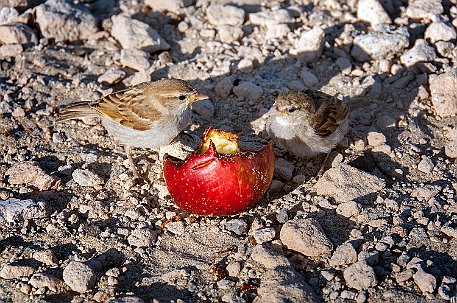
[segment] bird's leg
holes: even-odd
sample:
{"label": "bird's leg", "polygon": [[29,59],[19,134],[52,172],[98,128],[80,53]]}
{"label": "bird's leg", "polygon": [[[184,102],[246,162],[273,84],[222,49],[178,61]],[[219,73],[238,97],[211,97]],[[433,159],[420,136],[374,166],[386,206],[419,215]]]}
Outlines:
{"label": "bird's leg", "polygon": [[321,167],[318,172],[316,176],[318,178],[322,177],[323,173],[324,174],[326,166],[330,156],[331,152],[332,151],[328,152]]}
{"label": "bird's leg", "polygon": [[127,145],[125,145],[125,151],[127,155],[130,167],[132,171],[134,176],[134,180],[140,180],[142,179],[139,175],[138,171],[133,158],[132,155],[132,150],[131,146]]}

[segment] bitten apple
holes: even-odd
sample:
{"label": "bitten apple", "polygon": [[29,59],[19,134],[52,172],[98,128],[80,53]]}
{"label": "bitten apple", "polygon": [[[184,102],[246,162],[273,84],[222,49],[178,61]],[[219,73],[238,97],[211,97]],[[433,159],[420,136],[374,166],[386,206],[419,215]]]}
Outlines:
{"label": "bitten apple", "polygon": [[187,212],[200,215],[219,216],[232,215],[242,212],[256,203],[264,194],[267,190],[273,177],[275,158],[272,141],[258,151],[241,150],[237,142],[238,136],[228,131],[217,130],[210,127],[205,132],[204,137],[198,148],[183,161],[165,154],[163,170],[166,183],[171,196],[179,207]]}

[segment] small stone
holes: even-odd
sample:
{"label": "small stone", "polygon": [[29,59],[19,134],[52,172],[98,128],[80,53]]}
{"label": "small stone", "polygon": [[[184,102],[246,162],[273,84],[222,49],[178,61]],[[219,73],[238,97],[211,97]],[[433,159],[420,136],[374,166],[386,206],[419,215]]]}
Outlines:
{"label": "small stone", "polygon": [[396,119],[395,119],[388,115],[382,115],[376,119],[376,125],[379,129],[383,130],[386,130],[391,129],[396,127]]}
{"label": "small stone", "polygon": [[401,272],[400,272],[395,275],[396,282],[400,284],[405,282],[412,278],[414,273],[413,270],[409,269],[406,270]]}
{"label": "small stone", "polygon": [[280,9],[278,10],[266,10],[255,13],[249,14],[249,19],[250,23],[258,25],[267,26],[279,24],[291,23],[294,22],[294,18],[290,15],[288,11],[284,9]]}
{"label": "small stone", "polygon": [[338,202],[348,202],[356,199],[379,191],[385,188],[385,181],[376,176],[370,174],[355,168],[346,164],[342,164],[336,167],[331,168],[325,172],[323,176],[318,180],[314,187],[319,195],[325,195],[333,197]]}
{"label": "small stone", "polygon": [[5,24],[0,26],[0,44],[18,44],[37,43],[37,38],[35,34],[31,28],[26,25],[22,24]]}
{"label": "small stone", "polygon": [[43,37],[57,41],[70,41],[85,40],[89,38],[98,31],[97,21],[86,6],[81,4],[76,5],[69,1],[49,0],[33,9],[35,10],[36,22]]}
{"label": "small stone", "polygon": [[[237,277],[239,274],[241,270],[241,264],[238,262],[235,261],[230,263],[226,266],[226,269],[230,277]],[[252,257],[252,252],[251,255]]]}
{"label": "small stone", "polygon": [[223,25],[218,27],[218,36],[221,42],[226,43],[231,43],[240,40],[243,36],[244,32],[243,31],[240,27],[231,26],[227,25]]}
{"label": "small stone", "polygon": [[418,170],[424,173],[431,173],[434,167],[434,165],[431,159],[426,156],[422,156],[422,160],[419,163],[417,169],[418,167]]}
{"label": "small stone", "polygon": [[245,235],[247,232],[248,227],[247,223],[243,220],[239,219],[233,219],[226,222],[225,222],[223,226],[225,230],[230,231],[240,236]]}
{"label": "small stone", "polygon": [[228,77],[226,77],[219,81],[215,87],[215,91],[217,95],[218,95],[222,98],[227,98],[230,94],[233,88],[233,84],[232,80]]}
{"label": "small stone", "polygon": [[254,84],[246,81],[247,82],[241,82],[237,87],[236,85],[233,89],[233,93],[234,91],[235,95],[241,98],[254,101],[258,101],[262,96],[263,95],[263,91],[261,87]]}
{"label": "small stone", "polygon": [[74,291],[81,293],[83,293],[93,288],[95,284],[96,280],[96,276],[94,271],[90,267],[83,263],[75,261],[71,261],[65,268],[63,272],[63,279],[66,284]]}
{"label": "small stone", "polygon": [[215,110],[214,106],[210,99],[207,99],[192,103],[191,107],[193,112],[209,120],[210,119],[214,116]]}
{"label": "small stone", "polygon": [[379,252],[374,250],[366,251],[368,250],[362,250],[358,255],[358,261],[362,261],[366,263],[371,266],[373,266],[379,263]]}
{"label": "small stone", "polygon": [[123,66],[128,67],[129,67],[138,71],[143,71],[147,70],[150,66],[149,57],[148,53],[144,51],[136,49],[124,49],[122,50],[121,51],[120,58],[120,62]]}
{"label": "small stone", "polygon": [[35,271],[36,270],[32,267],[28,266],[24,266],[14,265],[4,264],[6,265],[3,265],[0,271],[0,277],[4,279],[18,279],[22,277],[28,277],[32,275]]}
{"label": "small stone", "polygon": [[184,234],[185,230],[185,225],[183,221],[179,221],[175,222],[171,222],[166,225],[166,229],[169,233],[170,232],[175,235],[180,235]]}
{"label": "small stone", "polygon": [[413,276],[414,281],[415,283],[423,293],[433,293],[436,287],[436,278],[432,275],[427,273],[421,269],[419,269]]}
{"label": "small stone", "polygon": [[309,63],[314,61],[318,59],[322,54],[324,48],[325,36],[325,32],[320,28],[314,28],[307,31],[302,32],[300,37],[295,43],[294,48],[290,52],[291,55],[297,55],[299,63]]}
{"label": "small stone", "polygon": [[[0,45],[0,58],[6,59],[4,58],[10,58],[18,56],[23,53],[23,49],[22,45],[18,44],[9,44],[5,45]],[[1,108],[0,110],[0,114],[2,112]]]}
{"label": "small stone", "polygon": [[400,58],[401,63],[407,67],[411,67],[421,62],[429,62],[434,61],[437,57],[434,48],[428,45],[424,39],[417,39],[415,43],[414,47],[405,52]]}
{"label": "small stone", "polygon": [[294,167],[295,169],[294,164],[282,158],[275,159],[275,163],[274,176],[277,178],[281,180],[285,180],[287,181],[292,179],[293,175]]}
{"label": "small stone", "polygon": [[349,202],[344,202],[338,205],[336,210],[337,214],[338,214],[346,218],[350,218],[354,216],[358,215],[361,210],[361,208],[359,204],[357,202],[353,201],[347,201]]}
{"label": "small stone", "polygon": [[157,232],[149,228],[140,228],[132,231],[130,235],[128,236],[127,240],[129,244],[129,245],[139,247],[147,247],[151,246],[156,242],[157,238]]}
{"label": "small stone", "polygon": [[112,16],[111,18],[113,25],[111,29],[111,34],[121,45],[125,49],[137,49],[152,53],[161,50],[166,50],[170,48],[170,45],[153,29],[147,24],[135,19],[131,19],[131,17],[124,13]]}
{"label": "small stone", "polygon": [[230,5],[221,5],[215,4],[217,5],[211,5],[207,7],[206,13],[209,23],[216,26],[222,25],[241,26],[244,22],[245,14],[244,10]]}
{"label": "small stone", "polygon": [[307,88],[310,88],[317,84],[319,81],[318,79],[313,73],[308,70],[304,69],[301,74],[301,78],[303,82]]}
{"label": "small stone", "polygon": [[383,5],[377,0],[360,0],[358,4],[357,11],[357,17],[362,20],[369,22],[373,26],[380,24],[390,24],[392,21],[389,16],[384,9]]}
{"label": "small stone", "polygon": [[145,0],[145,5],[146,5],[150,7],[155,11],[169,11],[178,14],[182,8],[190,6],[193,4],[193,0],[169,0],[165,1],[161,0]]}
{"label": "small stone", "polygon": [[256,245],[252,251],[251,256],[252,259],[268,269],[272,269],[281,266],[290,266],[290,264],[286,257],[278,253],[264,245]]}
{"label": "small stone", "polygon": [[294,183],[301,184],[305,182],[306,180],[306,176],[301,174],[297,175],[293,177],[293,181]]}
{"label": "small stone", "polygon": [[442,0],[414,0],[409,2],[406,12],[406,16],[412,19],[427,19],[432,20],[436,16],[438,16],[444,13],[444,9],[442,4]]}
{"label": "small stone", "polygon": [[286,37],[291,31],[288,25],[286,24],[270,24],[267,26],[267,30],[265,38],[268,40],[276,39]]}
{"label": "small stone", "polygon": [[312,219],[297,219],[286,222],[282,227],[280,233],[281,242],[290,249],[298,252],[310,257],[317,257],[330,254],[332,250],[332,244],[325,234],[319,223]]}
{"label": "small stone", "polygon": [[303,83],[303,82],[296,80],[294,80],[287,83],[287,87],[291,90],[297,91],[301,91],[306,89],[306,87]]}
{"label": "small stone", "polygon": [[424,35],[426,39],[430,41],[431,43],[435,43],[438,41],[448,41],[455,40],[457,36],[456,31],[450,24],[443,22],[439,21],[438,21],[431,23],[427,28]]}
{"label": "small stone", "polygon": [[14,22],[17,18],[19,15],[18,11],[14,8],[10,6],[6,6],[2,8],[0,8],[0,25],[11,23],[15,23]]}
{"label": "small stone", "polygon": [[384,134],[376,132],[368,132],[367,137],[367,143],[372,146],[375,147],[380,145],[386,143],[386,138]]}
{"label": "small stone", "polygon": [[347,242],[337,247],[330,260],[329,261],[330,266],[334,267],[339,266],[345,265],[352,264],[357,261],[357,252],[351,243]]}
{"label": "small stone", "polygon": [[60,178],[53,176],[48,175],[36,162],[31,161],[27,162],[22,162],[16,163],[4,173],[7,176],[9,176],[8,181],[10,184],[17,185],[28,184],[37,188],[40,190],[48,190],[52,188],[56,188],[60,186],[61,182]]}
{"label": "small stone", "polygon": [[55,277],[48,274],[42,273],[35,273],[30,279],[28,283],[32,286],[37,289],[43,288],[47,288],[53,292],[58,293],[64,292],[67,291],[67,287],[65,283],[61,280]]}
{"label": "small stone", "polygon": [[284,183],[281,181],[273,179],[270,185],[269,191],[270,190],[272,192],[280,192],[284,186]]}
{"label": "small stone", "polygon": [[451,69],[445,73],[435,76],[430,76],[430,88],[432,99],[432,103],[435,110],[438,115],[444,118],[452,116],[457,114],[457,90],[454,88],[457,87],[457,69]]}
{"label": "small stone", "polygon": [[104,184],[104,183],[103,179],[91,171],[87,169],[77,169],[73,171],[72,175],[73,179],[78,185],[86,187],[95,187],[95,186]]}
{"label": "small stone", "polygon": [[276,236],[276,232],[275,229],[270,227],[271,228],[267,228],[257,229],[252,232],[252,235],[256,241],[257,244],[262,244],[266,242],[272,241],[275,237]]}
{"label": "small stone", "polygon": [[247,72],[247,73],[252,71],[254,66],[254,64],[252,60],[245,58],[241,60],[240,61],[237,66],[237,69],[243,72]]}
{"label": "small stone", "polygon": [[56,266],[58,265],[58,261],[56,257],[52,251],[50,250],[42,250],[44,251],[39,251],[34,253],[33,256],[34,259],[48,266]]}
{"label": "small stone", "polygon": [[0,223],[6,221],[12,223],[19,221],[23,221],[31,219],[35,219],[46,218],[47,214],[46,206],[44,202],[36,202],[30,199],[24,200],[14,198],[10,198],[6,200],[0,200]]}
{"label": "small stone", "polygon": [[130,87],[144,82],[149,82],[151,81],[151,77],[149,73],[146,71],[138,71],[140,72],[136,72],[132,75],[123,80],[123,82],[126,86]]}
{"label": "small stone", "polygon": [[346,58],[342,57],[340,57],[334,62],[337,64],[341,71],[343,75],[349,75],[351,72],[352,68],[352,64],[350,60]]}
{"label": "small stone", "polygon": [[112,298],[105,302],[106,303],[145,303],[144,300],[138,297],[134,296],[124,296],[126,297],[122,297]]}
{"label": "small stone", "polygon": [[377,285],[376,275],[372,267],[368,266],[364,261],[360,262],[360,261],[351,265],[343,271],[343,275],[347,285],[352,288],[359,290],[366,290]]}
{"label": "small stone", "polygon": [[448,225],[445,225],[441,227],[440,231],[447,235],[448,237],[452,237],[457,239],[457,229],[452,227]]}
{"label": "small stone", "polygon": [[123,80],[126,74],[123,70],[116,68],[110,68],[110,69],[98,78],[97,81],[100,83],[110,85],[116,84]]}

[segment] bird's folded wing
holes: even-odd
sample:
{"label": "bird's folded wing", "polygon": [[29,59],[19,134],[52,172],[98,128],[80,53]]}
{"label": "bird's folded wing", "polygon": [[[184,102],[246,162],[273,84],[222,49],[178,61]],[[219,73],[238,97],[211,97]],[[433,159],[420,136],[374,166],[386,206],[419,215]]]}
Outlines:
{"label": "bird's folded wing", "polygon": [[154,106],[153,100],[146,99],[145,92],[147,85],[146,83],[142,83],[126,90],[110,94],[104,97],[97,103],[92,106],[93,108],[109,118],[127,127],[141,131],[149,130],[151,127],[153,122],[159,118],[160,113]]}
{"label": "bird's folded wing", "polygon": [[347,105],[340,100],[332,96],[325,94],[321,93],[313,97],[316,103],[316,111],[313,117],[312,122],[312,126],[317,134],[324,137],[328,136],[334,132],[339,126],[343,122],[347,119],[348,114],[349,110]]}

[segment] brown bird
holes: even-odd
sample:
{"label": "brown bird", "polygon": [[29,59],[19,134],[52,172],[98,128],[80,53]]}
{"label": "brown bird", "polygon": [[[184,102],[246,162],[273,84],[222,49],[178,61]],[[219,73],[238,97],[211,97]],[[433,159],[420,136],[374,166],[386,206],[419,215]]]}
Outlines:
{"label": "brown bird", "polygon": [[170,143],[191,121],[191,112],[189,105],[193,102],[209,98],[183,80],[175,79],[164,79],[150,83],[142,83],[127,89],[107,95],[96,101],[82,101],[72,103],[62,110],[56,122],[87,117],[100,117],[102,124],[109,134],[119,143],[124,145],[135,179],[140,179],[131,154],[131,147],[156,149]]}
{"label": "brown bird", "polygon": [[324,153],[328,153],[341,141],[348,130],[348,117],[349,109],[346,103],[332,96],[319,91],[309,90],[304,91],[293,91],[279,95],[269,112],[266,124],[266,130],[270,136],[278,146],[290,152],[299,157],[312,157]]}

